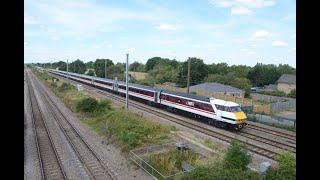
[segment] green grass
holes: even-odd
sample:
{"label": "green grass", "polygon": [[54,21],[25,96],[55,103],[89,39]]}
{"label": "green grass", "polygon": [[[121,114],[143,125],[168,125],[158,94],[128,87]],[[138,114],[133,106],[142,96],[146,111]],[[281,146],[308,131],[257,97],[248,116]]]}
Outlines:
{"label": "green grass", "polygon": [[147,157],[146,158],[150,165],[154,167],[156,169],[162,174],[166,176],[174,174],[179,172],[182,171],[182,161],[185,161],[194,166],[196,165],[198,161],[200,161],[201,156],[193,150],[181,151],[175,150],[177,149],[171,148],[173,149],[169,149],[169,151],[163,153],[153,154],[152,154]]}

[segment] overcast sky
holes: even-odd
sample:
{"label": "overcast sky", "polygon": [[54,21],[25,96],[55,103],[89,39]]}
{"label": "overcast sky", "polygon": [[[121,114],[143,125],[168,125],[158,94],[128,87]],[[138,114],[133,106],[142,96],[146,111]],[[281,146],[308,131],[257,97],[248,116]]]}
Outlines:
{"label": "overcast sky", "polygon": [[267,64],[287,64],[296,67],[296,0],[153,0],[31,0],[25,0],[24,29],[24,57],[26,63],[35,62],[45,62],[70,59],[69,61],[80,59],[86,62],[93,61],[98,58],[108,58],[116,62],[125,62],[126,53],[129,53],[130,62],[136,61],[145,63],[149,58],[157,56],[184,61],[189,57],[197,57],[203,59],[205,63],[214,63],[225,62],[230,65],[241,64],[252,66],[259,62]]}

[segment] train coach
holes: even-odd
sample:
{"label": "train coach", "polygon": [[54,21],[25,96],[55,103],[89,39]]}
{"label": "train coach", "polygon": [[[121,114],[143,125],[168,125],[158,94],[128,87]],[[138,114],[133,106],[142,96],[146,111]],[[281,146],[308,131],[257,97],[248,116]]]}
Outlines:
{"label": "train coach", "polygon": [[[134,97],[134,99],[141,100],[158,107],[164,107],[172,111],[179,111],[193,116],[196,118],[204,120],[207,123],[218,127],[239,130],[246,126],[246,122],[247,118],[245,114],[241,109],[239,104],[233,102],[190,94],[171,91],[132,83],[128,83],[128,93],[130,97]],[[91,86],[95,87],[102,90],[125,95],[126,91],[126,83],[121,81],[106,79],[85,75],[50,69],[48,71],[53,74],[74,80],[75,81]]]}

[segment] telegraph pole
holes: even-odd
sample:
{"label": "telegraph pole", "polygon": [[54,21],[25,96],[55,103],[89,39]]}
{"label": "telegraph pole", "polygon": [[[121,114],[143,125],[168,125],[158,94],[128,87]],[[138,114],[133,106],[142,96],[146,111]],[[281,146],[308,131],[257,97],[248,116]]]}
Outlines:
{"label": "telegraph pole", "polygon": [[68,62],[68,58],[67,60],[67,77],[69,80],[69,71]]}
{"label": "telegraph pole", "polygon": [[107,79],[106,72],[106,58],[105,61],[105,79]]}
{"label": "telegraph pole", "polygon": [[188,71],[187,84],[187,92],[189,95],[190,78],[190,62],[191,60],[189,56],[188,61]]}
{"label": "telegraph pole", "polygon": [[127,111],[128,108],[128,58],[129,54],[126,54],[126,107],[125,105]]}

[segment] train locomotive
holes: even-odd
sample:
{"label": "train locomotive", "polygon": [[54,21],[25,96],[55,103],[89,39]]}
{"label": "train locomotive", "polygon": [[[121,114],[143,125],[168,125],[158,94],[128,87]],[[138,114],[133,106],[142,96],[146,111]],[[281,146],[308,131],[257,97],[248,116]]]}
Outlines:
{"label": "train locomotive", "polygon": [[[159,107],[165,107],[173,111],[181,111],[192,115],[197,118],[204,119],[206,123],[222,128],[240,130],[247,125],[246,121],[247,117],[241,109],[240,105],[233,102],[190,94],[166,90],[133,83],[128,83],[128,95],[138,100],[142,100],[152,105]],[[120,94],[121,95],[125,95],[126,91],[126,86],[125,82],[96,77],[80,74],[57,70],[49,69],[48,72],[58,76],[61,76],[87,85],[92,86],[102,90]]]}

